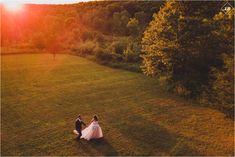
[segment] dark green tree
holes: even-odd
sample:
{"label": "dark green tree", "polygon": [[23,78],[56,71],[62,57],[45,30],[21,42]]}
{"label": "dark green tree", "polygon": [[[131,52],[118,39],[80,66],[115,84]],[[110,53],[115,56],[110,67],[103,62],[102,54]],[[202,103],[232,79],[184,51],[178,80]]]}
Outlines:
{"label": "dark green tree", "polygon": [[157,14],[154,15],[154,19],[145,32],[142,40],[143,58],[143,65],[142,69],[145,74],[150,75],[158,75],[165,76],[168,82],[172,85],[172,89],[179,94],[186,95],[193,97],[200,95],[203,87],[208,84],[210,69],[213,66],[217,66],[219,62],[217,55],[219,53],[216,46],[217,42],[213,37],[211,33],[214,28],[209,18],[212,18],[218,3],[210,2],[169,1],[167,1]]}
{"label": "dark green tree", "polygon": [[202,95],[200,101],[205,104],[208,104],[223,111],[229,116],[233,117],[234,115],[234,33],[234,9],[227,14],[225,14],[221,12],[215,15],[213,19],[213,24],[214,24],[216,28],[212,33],[214,38],[218,40],[217,49],[218,49],[220,53],[219,58],[222,59],[222,66],[215,67],[211,68],[211,78],[209,84],[210,85],[205,88],[205,90]]}

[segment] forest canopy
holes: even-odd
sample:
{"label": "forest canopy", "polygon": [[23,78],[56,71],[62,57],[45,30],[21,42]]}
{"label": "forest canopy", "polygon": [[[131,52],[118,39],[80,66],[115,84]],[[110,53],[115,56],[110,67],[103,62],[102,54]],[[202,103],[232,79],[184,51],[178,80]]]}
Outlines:
{"label": "forest canopy", "polygon": [[[1,47],[14,48],[28,51],[37,49],[41,51],[61,53],[68,53],[83,56],[92,56],[97,62],[134,71],[142,71],[144,74],[158,78],[164,78],[167,83],[167,90],[188,98],[192,98],[205,105],[217,108],[225,112],[228,116],[233,116],[234,104],[234,55],[234,9],[227,13],[221,12],[221,8],[227,1],[172,1],[104,1],[90,2],[66,5],[37,5],[29,4],[24,6],[24,10],[18,14],[14,14],[7,12],[2,5],[1,8],[2,12],[1,17],[2,22],[1,29]],[[228,2],[233,6],[234,2]]]}

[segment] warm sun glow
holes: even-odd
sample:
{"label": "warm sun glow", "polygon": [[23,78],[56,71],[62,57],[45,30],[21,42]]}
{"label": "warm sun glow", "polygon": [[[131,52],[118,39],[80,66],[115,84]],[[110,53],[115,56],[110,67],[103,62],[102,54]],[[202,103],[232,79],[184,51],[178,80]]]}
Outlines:
{"label": "warm sun glow", "polygon": [[4,2],[4,4],[3,2],[4,6],[8,11],[13,12],[18,12],[22,10],[23,8],[23,4],[19,3],[9,2]]}

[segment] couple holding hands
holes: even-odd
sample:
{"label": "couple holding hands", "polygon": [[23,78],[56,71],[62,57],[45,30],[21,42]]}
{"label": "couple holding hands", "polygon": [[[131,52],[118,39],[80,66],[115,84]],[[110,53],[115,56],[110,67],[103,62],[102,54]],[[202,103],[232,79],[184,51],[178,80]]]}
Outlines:
{"label": "couple holding hands", "polygon": [[86,126],[87,125],[83,122],[81,114],[80,116],[79,114],[77,120],[76,118],[75,127],[77,129],[73,130],[74,134],[78,135],[77,136],[77,139],[78,141],[83,138],[87,140],[94,139],[102,138],[103,136],[102,130],[98,123],[98,117],[95,115],[92,120],[90,125],[83,130],[82,129],[82,125]]}

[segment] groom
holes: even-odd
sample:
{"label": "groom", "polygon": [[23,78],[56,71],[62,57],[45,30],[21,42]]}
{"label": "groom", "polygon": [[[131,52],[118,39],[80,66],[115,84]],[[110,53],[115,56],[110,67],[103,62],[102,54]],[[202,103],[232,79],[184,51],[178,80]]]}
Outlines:
{"label": "groom", "polygon": [[82,125],[86,126],[86,125],[82,120],[81,114],[80,116],[79,114],[77,120],[76,118],[75,127],[76,129],[79,134],[77,138],[77,140],[80,140],[81,135],[82,137],[82,131],[81,133],[82,129]]}

